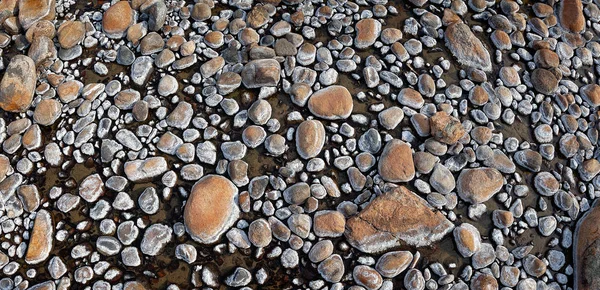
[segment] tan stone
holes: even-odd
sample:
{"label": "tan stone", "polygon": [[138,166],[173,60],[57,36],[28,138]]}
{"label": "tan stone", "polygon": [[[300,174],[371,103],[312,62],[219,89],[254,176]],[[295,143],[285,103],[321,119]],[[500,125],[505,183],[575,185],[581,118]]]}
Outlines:
{"label": "tan stone", "polygon": [[86,30],[84,24],[80,21],[66,21],[60,25],[57,32],[58,36],[58,41],[62,48],[67,49],[74,47],[78,44],[84,39]]}
{"label": "tan stone", "polygon": [[334,85],[314,92],[308,101],[308,107],[311,113],[318,117],[329,120],[334,120],[347,119],[353,111],[353,100],[351,95],[347,88],[338,85]]}
{"label": "tan stone", "polygon": [[412,180],[415,175],[415,169],[412,152],[410,146],[406,143],[395,138],[387,143],[382,152],[378,165],[378,172],[385,181],[392,182],[406,182]]}
{"label": "tan stone", "polygon": [[102,27],[104,32],[109,38],[118,39],[123,37],[127,31],[130,26],[134,24],[134,12],[130,5],[127,1],[120,1],[115,4],[109,7],[105,12],[103,16],[102,23]]}
{"label": "tan stone", "polygon": [[301,123],[297,128],[295,137],[296,139],[296,149],[301,158],[308,159],[318,156],[324,146],[325,140],[326,135],[324,127],[320,121],[316,120],[308,120]]}
{"label": "tan stone", "polygon": [[33,99],[33,96],[37,79],[35,64],[31,58],[23,55],[17,55],[11,59],[0,83],[0,108],[6,111],[13,112],[25,112],[30,106]]}
{"label": "tan stone", "polygon": [[216,175],[207,175],[198,181],[192,188],[191,193],[186,203],[184,211],[184,222],[187,231],[193,239],[203,244],[211,244],[217,242],[220,238],[235,222],[239,218],[238,197],[238,189],[231,181],[224,177]]}
{"label": "tan stone", "polygon": [[29,264],[39,264],[47,259],[52,249],[53,235],[54,227],[51,215],[48,211],[41,209],[43,210],[38,211],[35,219],[33,228],[25,257],[25,261]]}
{"label": "tan stone", "polygon": [[473,204],[482,203],[488,200],[502,188],[503,184],[503,176],[499,171],[493,168],[489,168],[481,167],[482,168],[470,169],[464,169],[460,174],[457,180],[457,187],[458,195],[464,200]]}

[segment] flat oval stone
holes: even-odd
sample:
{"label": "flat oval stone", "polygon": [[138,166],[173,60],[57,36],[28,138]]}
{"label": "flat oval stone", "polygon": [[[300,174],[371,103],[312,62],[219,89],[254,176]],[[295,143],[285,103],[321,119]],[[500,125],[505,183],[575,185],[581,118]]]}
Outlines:
{"label": "flat oval stone", "polygon": [[184,222],[187,232],[191,235],[193,239],[203,244],[211,244],[218,241],[222,235],[230,228],[239,217],[238,198],[238,189],[231,181],[224,177],[216,175],[207,175],[199,180],[192,188],[191,193],[187,201],[184,211]]}
{"label": "flat oval stone", "polygon": [[301,123],[298,127],[296,131],[296,147],[297,151],[301,158],[308,159],[318,156],[321,151],[325,141],[325,131],[324,127],[320,121],[316,120],[308,120]]}
{"label": "flat oval stone", "polygon": [[334,120],[347,119],[353,111],[353,102],[352,97],[348,89],[342,86],[333,85],[313,93],[308,102],[308,107],[311,113],[318,117],[329,120]]}

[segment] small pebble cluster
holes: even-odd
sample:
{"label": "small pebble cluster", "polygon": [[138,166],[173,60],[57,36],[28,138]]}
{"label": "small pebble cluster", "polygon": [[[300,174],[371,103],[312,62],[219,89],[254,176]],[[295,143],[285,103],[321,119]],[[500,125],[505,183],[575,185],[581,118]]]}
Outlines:
{"label": "small pebble cluster", "polygon": [[600,1],[582,0],[139,0],[1,0],[0,11],[0,290],[111,289],[197,289],[508,290],[600,290],[600,201],[600,156],[599,143],[600,117]]}

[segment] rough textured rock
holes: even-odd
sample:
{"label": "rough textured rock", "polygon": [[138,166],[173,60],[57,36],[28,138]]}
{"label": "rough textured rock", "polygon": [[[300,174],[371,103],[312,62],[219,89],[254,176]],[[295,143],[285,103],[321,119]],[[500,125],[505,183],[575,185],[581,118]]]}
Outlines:
{"label": "rough textured rock", "polygon": [[238,189],[231,181],[224,177],[216,175],[207,175],[199,180],[192,188],[191,193],[186,203],[184,211],[184,221],[187,232],[191,235],[194,240],[204,244],[211,244],[218,241],[223,233],[227,231],[239,217],[238,198]]}
{"label": "rough textured rock", "polygon": [[318,117],[329,120],[334,120],[347,119],[353,111],[353,102],[352,97],[348,89],[342,86],[334,85],[315,92],[313,93],[308,102],[308,107],[311,113]]}
{"label": "rough textured rock", "polygon": [[418,247],[430,245],[440,240],[453,229],[454,225],[439,212],[435,212],[426,201],[404,187],[397,187],[377,197],[364,209],[357,215],[347,220],[345,235],[352,246],[366,253],[377,253],[397,246],[404,245]]}
{"label": "rough textured rock", "polygon": [[415,168],[411,149],[408,144],[398,139],[395,139],[388,142],[385,146],[382,152],[378,165],[378,172],[385,181],[392,182],[406,182],[412,180],[415,175]]}
{"label": "rough textured rock", "polygon": [[429,120],[431,133],[434,138],[439,141],[450,145],[454,144],[465,134],[465,130],[459,120],[443,111],[439,111],[433,116]]}
{"label": "rough textured rock", "polygon": [[13,112],[25,112],[31,105],[36,84],[36,68],[34,62],[30,57],[22,55],[17,55],[11,59],[0,83],[0,108],[6,111]]}

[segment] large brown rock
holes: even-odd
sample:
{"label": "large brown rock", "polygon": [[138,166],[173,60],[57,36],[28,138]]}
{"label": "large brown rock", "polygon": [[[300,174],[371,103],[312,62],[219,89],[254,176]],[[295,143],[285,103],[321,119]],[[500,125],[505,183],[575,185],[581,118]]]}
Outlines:
{"label": "large brown rock", "polygon": [[454,225],[439,212],[434,211],[427,201],[418,196],[404,187],[397,187],[377,197],[357,215],[350,218],[346,223],[345,235],[352,246],[365,253],[378,253],[394,247],[405,245],[417,247],[426,246],[438,241],[453,230]]}
{"label": "large brown rock", "polygon": [[360,49],[368,48],[375,43],[381,32],[382,26],[380,22],[372,18],[366,18],[358,21],[355,27],[356,29],[356,37],[354,41],[356,47]]}
{"label": "large brown rock", "polygon": [[274,87],[279,83],[280,77],[280,72],[281,68],[279,62],[273,59],[262,59],[258,60],[254,60],[245,65],[242,71],[241,75],[243,84],[248,88]]}
{"label": "large brown rock", "polygon": [[103,16],[102,23],[102,27],[104,32],[109,38],[118,39],[122,38],[126,34],[127,30],[130,26],[134,24],[134,12],[130,5],[127,1],[120,1],[110,7],[105,12]]}
{"label": "large brown rock", "polygon": [[[489,52],[480,40],[471,30],[469,26],[454,18],[451,23],[449,23],[445,31],[445,37],[446,45],[459,62],[463,65],[482,70],[490,73],[492,69],[492,64]],[[445,15],[444,20],[447,18],[452,18]],[[450,13],[448,8],[445,13]]]}
{"label": "large brown rock", "polygon": [[8,66],[0,83],[0,108],[6,111],[13,112],[25,112],[30,106],[32,101],[37,79],[36,78],[36,68],[34,62],[30,57],[22,55],[18,55],[12,58]]}
{"label": "large brown rock", "polygon": [[353,102],[352,97],[348,89],[342,86],[334,85],[317,91],[313,93],[308,102],[308,107],[311,113],[318,117],[329,120],[347,119],[353,111]]}
{"label": "large brown rock", "polygon": [[308,120],[303,122],[297,127],[295,139],[297,152],[300,156],[305,159],[309,159],[317,156],[321,151],[325,142],[325,131],[324,127],[320,121],[316,120]]}
{"label": "large brown rock", "polygon": [[503,176],[497,169],[491,168],[483,168],[469,169],[464,169],[460,174],[457,181],[457,187],[458,195],[464,200],[473,204],[482,203],[488,200],[502,188],[503,184]]}
{"label": "large brown rock", "polygon": [[203,244],[211,244],[217,242],[220,238],[235,222],[238,218],[240,213],[238,205],[238,189],[230,180],[224,177],[216,175],[207,175],[198,181],[192,188],[191,193],[184,208],[184,223],[187,231],[193,239]]}
{"label": "large brown rock", "polygon": [[41,209],[43,210],[38,211],[34,223],[33,229],[30,236],[31,237],[29,242],[25,258],[25,261],[29,264],[37,264],[45,261],[48,257],[52,248],[54,226],[51,215],[48,211]]}
{"label": "large brown rock", "polygon": [[571,32],[578,33],[584,30],[585,26],[585,19],[583,9],[582,0],[562,0],[559,7],[558,12],[559,20],[562,27]]}
{"label": "large brown rock", "polygon": [[573,251],[574,255],[574,283],[575,289],[584,290],[600,289],[600,222],[600,203],[597,199],[590,210],[582,216],[576,227],[574,239],[574,247]]}
{"label": "large brown rock", "polygon": [[408,144],[395,138],[387,143],[382,152],[378,165],[378,171],[380,175],[385,181],[392,182],[406,182],[412,180],[415,175],[415,168],[411,149]]}
{"label": "large brown rock", "polygon": [[55,0],[19,0],[19,21],[24,30],[26,30],[38,21],[41,20],[54,20],[56,12],[55,8],[56,2]]}

